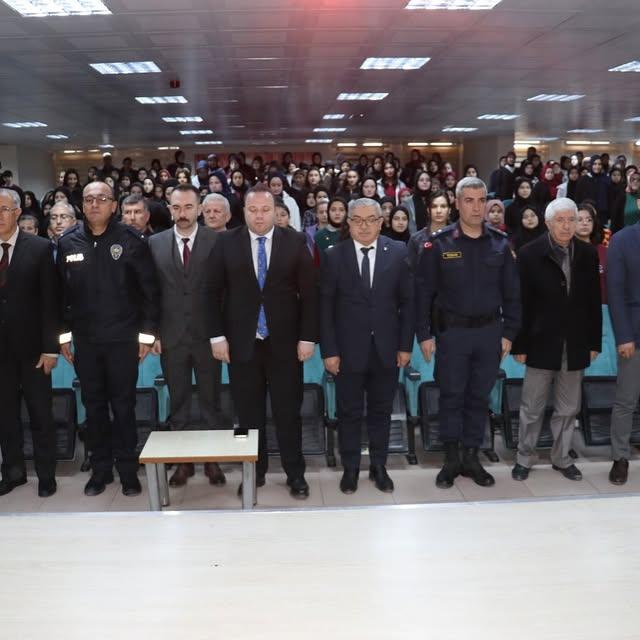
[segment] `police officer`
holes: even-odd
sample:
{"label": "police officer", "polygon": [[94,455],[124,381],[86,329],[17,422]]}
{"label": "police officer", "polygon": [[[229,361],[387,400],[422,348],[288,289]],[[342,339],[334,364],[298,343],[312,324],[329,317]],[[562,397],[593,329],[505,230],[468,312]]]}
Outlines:
{"label": "police officer", "polygon": [[[428,362],[437,348],[436,379],[440,389],[440,430],[446,453],[445,464],[435,480],[439,488],[450,488],[458,474],[470,477],[480,486],[491,486],[496,481],[482,466],[478,458],[478,449],[482,442],[487,418],[488,397],[498,375],[500,360],[508,354],[520,324],[519,278],[506,234],[487,225],[483,220],[487,194],[486,186],[479,178],[463,178],[456,187],[456,205],[460,215],[458,222],[434,233],[426,244],[420,262],[416,279],[417,337],[424,357]],[[459,455],[460,443],[463,448],[462,462]]]}
{"label": "police officer", "polygon": [[[63,285],[63,305],[65,332],[60,338],[62,355],[74,364],[80,381],[82,397],[87,413],[87,445],[91,453],[92,476],[83,490],[87,496],[99,495],[112,480],[114,461],[120,477],[123,495],[139,495],[141,488],[137,476],[138,463],[135,449],[137,442],[135,411],[138,362],[143,360],[154,343],[159,313],[159,292],[155,270],[149,248],[139,232],[115,220],[116,203],[112,189],[105,182],[91,182],[83,190],[84,221],[61,236],[58,246],[57,262]],[[73,336],[74,354],[70,351]]]}

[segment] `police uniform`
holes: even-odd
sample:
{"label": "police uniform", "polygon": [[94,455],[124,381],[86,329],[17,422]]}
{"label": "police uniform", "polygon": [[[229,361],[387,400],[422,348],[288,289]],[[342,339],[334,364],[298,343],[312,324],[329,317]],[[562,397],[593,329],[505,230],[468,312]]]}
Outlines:
{"label": "police uniform", "polygon": [[[482,443],[487,417],[488,397],[497,377],[501,356],[501,337],[513,341],[519,328],[521,315],[518,274],[506,234],[484,223],[478,239],[463,234],[458,222],[433,234],[425,244],[416,279],[417,293],[417,337],[419,342],[437,337],[436,377],[440,390],[440,433],[453,463],[456,459],[460,442],[475,466],[478,448]],[[493,479],[488,475],[481,484],[493,484]]]}
{"label": "police uniform", "polygon": [[[114,461],[120,477],[135,477],[137,470],[135,408],[139,342],[153,344],[159,317],[159,292],[154,265],[149,248],[139,232],[112,219],[103,234],[94,236],[88,226],[81,223],[61,236],[58,244],[57,263],[63,287],[63,312],[65,331],[72,333],[74,344],[74,363],[80,382],[82,398],[87,414],[87,445],[91,452],[92,471],[107,482],[111,480]],[[71,335],[61,335],[61,343],[68,342]]]}

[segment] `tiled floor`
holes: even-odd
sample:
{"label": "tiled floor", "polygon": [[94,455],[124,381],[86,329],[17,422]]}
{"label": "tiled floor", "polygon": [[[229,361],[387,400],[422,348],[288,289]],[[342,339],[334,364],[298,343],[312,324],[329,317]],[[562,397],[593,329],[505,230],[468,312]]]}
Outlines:
{"label": "tiled floor", "polygon": [[[286,478],[276,460],[272,460],[265,487],[258,489],[258,508],[284,508],[352,506],[493,500],[586,495],[640,493],[640,458],[631,461],[629,482],[621,488],[608,483],[610,464],[607,447],[587,449],[578,442],[574,445],[580,456],[576,463],[585,478],[580,482],[568,481],[551,468],[545,452],[541,452],[541,463],[533,469],[526,482],[514,482],[509,475],[514,462],[514,452],[505,450],[498,439],[495,446],[501,461],[492,464],[482,455],[483,464],[496,478],[495,486],[488,488],[478,487],[470,479],[459,477],[451,490],[436,489],[435,478],[441,464],[441,455],[419,452],[419,464],[414,466],[408,464],[403,456],[390,456],[388,468],[396,486],[393,494],[384,494],[376,490],[372,482],[368,480],[368,461],[364,458],[358,491],[349,497],[338,490],[342,468],[327,468],[324,459],[308,458],[306,478],[310,485],[310,497],[305,502],[291,498],[285,484]],[[90,498],[83,495],[83,487],[90,474],[79,471],[81,451],[80,444],[77,460],[58,464],[58,491],[52,498],[42,499],[37,497],[37,481],[33,471],[29,470],[29,482],[0,499],[0,513],[27,512],[124,511],[148,510],[148,500],[144,471],[139,472],[144,492],[134,499],[123,496],[117,479],[102,495]],[[236,494],[241,479],[240,466],[223,465],[228,481],[224,487],[214,487],[209,485],[199,465],[195,477],[190,479],[186,487],[170,490],[171,509],[240,509],[240,499]]]}

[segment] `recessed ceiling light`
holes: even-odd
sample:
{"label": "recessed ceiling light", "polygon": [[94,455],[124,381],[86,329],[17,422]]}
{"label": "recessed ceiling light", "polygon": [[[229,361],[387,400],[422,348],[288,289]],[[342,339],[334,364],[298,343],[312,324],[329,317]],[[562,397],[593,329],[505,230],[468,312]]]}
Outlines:
{"label": "recessed ceiling light", "polygon": [[625,119],[625,122],[640,122],[640,116],[636,116],[638,117],[634,117]]}
{"label": "recessed ceiling light", "polygon": [[221,145],[222,143],[222,141],[195,141],[195,145]]}
{"label": "recessed ceiling light", "polygon": [[319,127],[312,130],[315,132],[329,133],[336,132],[345,132],[347,128],[341,127]]}
{"label": "recessed ceiling light", "polygon": [[44,123],[35,121],[37,122],[9,122],[3,123],[3,126],[14,128],[28,128],[47,127],[48,125]]}
{"label": "recessed ceiling light", "polygon": [[413,70],[418,69],[425,65],[431,59],[427,57],[421,58],[416,57],[398,58],[383,58],[369,57],[363,62],[360,69],[391,70]]}
{"label": "recessed ceiling light", "polygon": [[603,129],[574,129],[566,131],[569,133],[597,133],[602,132],[605,130]]}
{"label": "recessed ceiling light", "polygon": [[69,139],[67,138],[69,137],[63,134],[48,134],[46,137],[50,139],[59,140]]}
{"label": "recessed ceiling light", "polygon": [[4,2],[24,17],[65,16],[92,15],[108,15],[112,12],[99,0],[4,0]]}
{"label": "recessed ceiling light", "polygon": [[333,142],[333,139],[320,138],[318,139],[307,139],[306,138],[305,143],[309,143],[322,144],[329,143]]}
{"label": "recessed ceiling light", "polygon": [[101,63],[93,63],[88,66],[90,66],[101,74],[107,75],[130,74],[157,73],[161,72],[160,68],[152,61],[142,61],[140,62],[123,62]]}
{"label": "recessed ceiling light", "polygon": [[358,146],[357,143],[353,143],[347,142],[349,143],[339,143],[338,142],[337,147],[356,147]]}
{"label": "recessed ceiling light", "polygon": [[363,143],[362,147],[380,147],[384,146],[382,142],[376,142],[367,142]]}
{"label": "recessed ceiling light", "polygon": [[640,61],[632,61],[610,69],[608,70],[611,72],[640,72]]}
{"label": "recessed ceiling light", "polygon": [[212,134],[214,130],[208,129],[204,129],[200,130],[181,130],[178,132],[182,135],[205,135]]}
{"label": "recessed ceiling light", "polygon": [[638,140],[635,142],[635,146],[640,146],[640,140]]}
{"label": "recessed ceiling light", "polygon": [[470,132],[476,131],[479,129],[470,127],[464,127],[448,126],[444,128],[443,127],[442,132],[453,132],[457,133]]}
{"label": "recessed ceiling light", "polygon": [[389,95],[388,93],[379,92],[375,93],[340,93],[336,100],[345,101],[363,100],[376,101],[382,100]]}
{"label": "recessed ceiling light", "polygon": [[568,145],[593,146],[592,145],[604,146],[610,144],[610,141],[594,140],[567,140],[566,143]]}
{"label": "recessed ceiling light", "polygon": [[415,10],[419,9],[432,10],[489,10],[495,7],[502,0],[410,0],[405,9]]}
{"label": "recessed ceiling light", "polygon": [[484,120],[512,120],[517,118],[520,116],[517,114],[485,114],[478,117],[477,119]]}
{"label": "recessed ceiling light", "polygon": [[140,103],[143,104],[185,104],[189,101],[183,96],[143,96],[134,98]]}
{"label": "recessed ceiling light", "polygon": [[102,144],[97,146],[102,149],[110,149],[114,148],[114,145],[110,144]]}
{"label": "recessed ceiling light", "polygon": [[335,114],[325,114],[322,119],[329,120],[336,120],[343,119],[345,118],[345,114],[337,113],[333,113]]}
{"label": "recessed ceiling light", "polygon": [[431,142],[429,146],[440,147],[449,147],[454,146],[454,142]]}
{"label": "recessed ceiling light", "polygon": [[583,98],[586,96],[583,94],[539,94],[528,99],[527,101],[535,101],[558,102],[566,102],[578,100]]}
{"label": "recessed ceiling light", "polygon": [[409,142],[408,141],[407,146],[416,147],[420,147],[425,146],[425,147],[429,145],[429,142],[422,141],[418,141],[416,142]]}
{"label": "recessed ceiling light", "polygon": [[156,148],[159,150],[177,150],[181,148],[178,146],[160,146]]}
{"label": "recessed ceiling light", "polygon": [[203,118],[199,116],[169,116],[161,118],[163,121],[169,123],[178,123],[199,122],[203,122]]}

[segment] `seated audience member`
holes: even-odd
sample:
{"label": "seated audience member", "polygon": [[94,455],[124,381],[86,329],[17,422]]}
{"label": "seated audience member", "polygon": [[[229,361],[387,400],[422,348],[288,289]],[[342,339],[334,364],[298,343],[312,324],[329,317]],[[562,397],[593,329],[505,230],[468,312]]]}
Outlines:
{"label": "seated audience member", "polygon": [[325,251],[330,247],[338,243],[341,239],[341,229],[347,215],[347,210],[348,206],[345,200],[335,195],[329,202],[328,207],[328,221],[326,227],[318,231],[314,237],[315,255],[316,264],[323,264]]}
{"label": "seated audience member", "polygon": [[403,206],[398,206],[393,209],[390,218],[390,225],[383,235],[393,240],[399,241],[405,244],[409,242],[410,237],[409,224],[409,211]]}
{"label": "seated audience member", "polygon": [[222,194],[216,193],[206,195],[203,201],[202,206],[202,212],[204,225],[212,229],[217,232],[221,232],[226,230],[228,224],[231,219],[231,212],[229,202]]}
{"label": "seated audience member", "polygon": [[284,228],[292,228],[290,225],[290,213],[289,209],[285,203],[279,198],[275,198],[275,225]]}
{"label": "seated audience member", "polygon": [[494,199],[487,202],[485,212],[485,221],[491,226],[504,232],[508,231],[504,222],[505,216],[505,208],[502,201]]}
{"label": "seated audience member", "polygon": [[133,227],[136,231],[145,236],[149,236],[153,234],[153,230],[149,224],[150,218],[150,213],[146,199],[133,195],[129,195],[122,202],[122,220],[123,224]]}
{"label": "seated audience member", "polygon": [[613,205],[613,209],[611,213],[611,229],[613,233],[617,232],[624,227],[632,225],[640,221],[640,173],[636,171],[630,173],[627,179],[627,185],[625,190],[624,197],[620,196]]}
{"label": "seated audience member", "polygon": [[541,214],[535,205],[527,205],[521,212],[520,226],[515,232],[512,237],[512,245],[514,250],[517,254],[523,246],[534,240],[540,236],[546,233],[546,228]]}
{"label": "seated audience member", "polygon": [[578,207],[577,221],[575,237],[579,240],[592,244],[596,247],[598,254],[602,304],[607,304],[606,287],[607,252],[608,248],[603,242],[604,236],[603,231],[600,227],[596,210],[590,203],[581,203]]}
{"label": "seated audience member", "polygon": [[39,224],[37,217],[31,214],[21,214],[18,220],[18,224],[20,231],[33,235],[38,235]]}
{"label": "seated audience member", "polygon": [[513,344],[512,353],[517,361],[526,365],[520,407],[517,463],[512,471],[513,480],[526,480],[536,459],[536,449],[550,393],[553,388],[550,428],[554,439],[551,454],[552,467],[570,480],[582,480],[582,475],[569,455],[578,412],[581,407],[581,389],[583,372],[601,351],[602,321],[598,259],[595,247],[575,239],[577,220],[577,205],[567,198],[554,200],[548,206],[544,215],[548,231],[525,246],[518,255],[522,303],[522,327]]}

